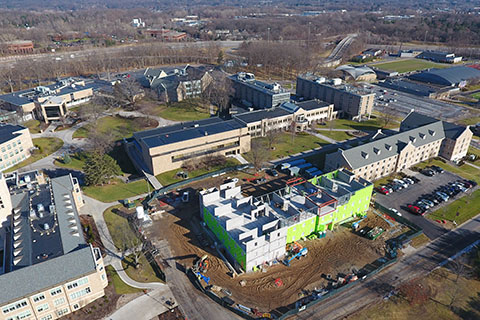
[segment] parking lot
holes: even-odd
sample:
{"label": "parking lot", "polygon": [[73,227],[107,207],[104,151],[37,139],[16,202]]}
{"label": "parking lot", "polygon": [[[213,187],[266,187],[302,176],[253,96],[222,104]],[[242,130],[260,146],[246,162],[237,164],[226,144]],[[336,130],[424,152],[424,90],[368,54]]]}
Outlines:
{"label": "parking lot", "polygon": [[[385,106],[385,102],[379,100],[379,97],[383,95],[383,99],[388,100],[393,99],[397,101],[388,102],[388,105],[404,116],[410,112],[412,108],[422,113],[429,114],[435,114],[446,119],[461,117],[467,110],[466,108],[458,105],[456,105],[442,101],[414,95],[391,89],[382,87],[371,83],[371,92],[376,93],[375,110],[382,112]],[[381,91],[387,90],[386,94]]]}
{"label": "parking lot", "polygon": [[[433,176],[429,177],[417,172],[409,174],[421,180],[418,183],[411,185],[407,188],[394,192],[388,195],[377,193],[376,197],[376,201],[387,208],[396,208],[405,218],[422,228],[424,232],[430,239],[434,239],[440,236],[448,230],[443,227],[439,224],[431,220],[424,216],[413,214],[407,211],[407,205],[414,202],[423,195],[431,193],[439,187],[463,178],[447,171],[446,171],[444,173],[440,173]],[[454,200],[463,196],[464,192],[457,195],[457,196],[450,200],[442,203],[427,211],[426,215],[442,206],[450,203]]]}

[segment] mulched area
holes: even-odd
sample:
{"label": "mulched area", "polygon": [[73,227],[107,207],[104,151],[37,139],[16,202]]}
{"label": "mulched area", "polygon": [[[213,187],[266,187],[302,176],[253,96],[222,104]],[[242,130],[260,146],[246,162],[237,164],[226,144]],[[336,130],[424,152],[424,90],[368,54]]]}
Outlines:
{"label": "mulched area", "polygon": [[100,249],[102,253],[102,256],[105,257],[106,253],[105,248],[102,242],[96,225],[94,220],[92,216],[88,215],[81,215],[79,216],[85,240],[89,243],[91,243],[93,247],[96,247]]}

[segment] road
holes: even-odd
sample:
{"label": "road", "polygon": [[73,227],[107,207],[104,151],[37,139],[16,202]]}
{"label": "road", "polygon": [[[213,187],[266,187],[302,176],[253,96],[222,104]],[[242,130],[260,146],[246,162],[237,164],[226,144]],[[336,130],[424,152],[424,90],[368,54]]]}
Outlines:
{"label": "road", "polygon": [[[468,109],[462,106],[456,105],[441,101],[418,96],[387,88],[382,87],[374,84],[368,84],[367,87],[373,87],[369,91],[376,93],[376,101],[375,110],[382,112],[385,108],[384,103],[378,100],[382,94],[384,99],[396,99],[397,101],[388,103],[389,107],[393,107],[396,111],[402,115],[406,115],[413,109],[421,113],[434,116],[444,120],[465,117],[468,113]],[[381,90],[387,90],[387,94],[383,94]]]}
{"label": "road", "polygon": [[346,51],[353,41],[358,35],[356,34],[349,34],[349,35],[340,41],[337,45],[332,51],[330,55],[327,57],[326,61],[331,61],[335,60],[340,59],[343,57],[343,53]]}
{"label": "road", "polygon": [[320,319],[324,320],[335,319],[342,319],[347,316],[380,299],[403,282],[418,277],[425,276],[439,266],[439,264],[444,264],[447,259],[478,240],[480,236],[480,217],[478,216],[453,231],[450,231],[416,252],[406,256],[385,271],[362,282],[348,290],[338,294],[319,303],[313,307],[306,310],[289,319]]}
{"label": "road", "polygon": [[[84,48],[77,51],[60,52],[52,53],[46,53],[27,55],[21,55],[2,57],[0,59],[0,66],[4,66],[8,67],[13,64],[29,60],[39,61],[44,60],[62,60],[75,59],[96,54],[112,55],[121,52],[127,52],[131,51],[134,56],[135,46],[147,45],[144,43],[138,43],[140,44],[125,45],[121,46],[109,47]],[[198,41],[196,42],[186,42],[164,43],[154,43],[154,45],[163,45],[166,47],[176,49],[176,48],[193,47],[203,48],[212,45],[217,45],[225,48],[238,47],[243,41]]]}

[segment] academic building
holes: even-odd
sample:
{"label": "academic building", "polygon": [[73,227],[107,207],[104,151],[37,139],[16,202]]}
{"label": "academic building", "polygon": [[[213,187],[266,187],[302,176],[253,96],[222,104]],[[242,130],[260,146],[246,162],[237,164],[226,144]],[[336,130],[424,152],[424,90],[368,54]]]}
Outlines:
{"label": "academic building", "polygon": [[81,308],[104,295],[104,289],[108,284],[101,252],[85,242],[77,210],[83,205],[82,194],[77,180],[70,175],[50,179],[35,171],[20,174],[14,173],[6,175],[0,174],[0,306],[0,320],[14,320],[25,319],[48,320],[60,318]]}

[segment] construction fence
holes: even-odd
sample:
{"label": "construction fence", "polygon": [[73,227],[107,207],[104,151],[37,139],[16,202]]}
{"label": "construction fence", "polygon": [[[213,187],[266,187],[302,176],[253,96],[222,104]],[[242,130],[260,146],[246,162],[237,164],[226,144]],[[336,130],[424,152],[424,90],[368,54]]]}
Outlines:
{"label": "construction fence", "polygon": [[[409,227],[410,230],[387,243],[387,247],[395,251],[395,255],[389,254],[380,258],[360,270],[358,276],[360,280],[346,284],[337,288],[329,290],[326,294],[320,296],[316,295],[311,295],[300,299],[296,302],[294,307],[289,310],[283,311],[289,307],[283,307],[282,312],[274,311],[271,312],[272,317],[278,319],[286,319],[309,308],[313,307],[319,303],[356,285],[377,274],[389,266],[393,264],[398,260],[396,252],[402,245],[407,243],[413,238],[423,233],[422,229],[405,218],[397,215],[389,209],[375,202],[374,207],[387,215],[392,219]],[[262,316],[253,316],[243,309],[249,309],[240,305],[241,309],[234,306],[236,304],[230,305],[211,291],[204,288],[195,274],[190,269],[187,274],[196,287],[215,301],[224,307],[230,310],[245,319],[255,319],[262,318]]]}
{"label": "construction fence", "polygon": [[196,177],[183,180],[161,188],[152,192],[146,199],[147,202],[157,197],[165,194],[169,192],[180,188],[190,183],[202,180],[207,178],[219,176],[229,172],[236,171],[240,171],[248,169],[254,167],[250,164],[245,164],[229,167],[202,175]]}

